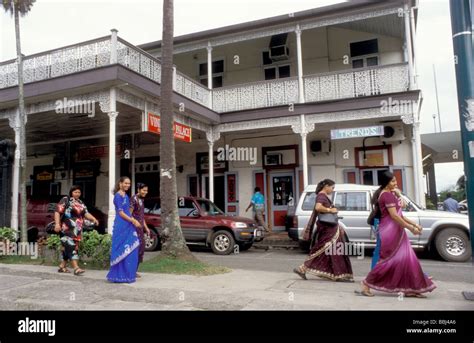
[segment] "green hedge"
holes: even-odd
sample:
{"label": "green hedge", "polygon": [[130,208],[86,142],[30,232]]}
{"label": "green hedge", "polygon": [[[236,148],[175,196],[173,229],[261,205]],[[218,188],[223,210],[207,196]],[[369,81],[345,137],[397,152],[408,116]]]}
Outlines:
{"label": "green hedge", "polygon": [[1,229],[0,227],[0,241],[4,241],[8,240],[14,242],[15,240],[15,230],[11,228],[6,227],[2,227]]}
{"label": "green hedge", "polygon": [[[95,231],[85,232],[82,235],[82,239],[79,245],[79,253],[80,261],[84,263],[91,263],[93,267],[102,268],[109,268],[112,241],[111,240],[111,235],[108,234],[102,235]],[[61,260],[61,255],[62,247],[59,235],[50,235],[46,242],[48,249],[52,250],[57,261]]]}

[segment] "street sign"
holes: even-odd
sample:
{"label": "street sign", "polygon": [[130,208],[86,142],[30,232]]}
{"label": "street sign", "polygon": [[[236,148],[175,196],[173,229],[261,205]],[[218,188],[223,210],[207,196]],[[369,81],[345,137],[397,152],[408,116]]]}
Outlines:
{"label": "street sign", "polygon": [[[181,124],[174,121],[173,127],[174,131],[174,138],[186,142],[192,142],[192,128],[186,125]],[[151,133],[160,134],[161,130],[160,123],[160,116],[152,113],[148,113],[146,117],[146,121],[144,131],[151,132]]]}
{"label": "street sign", "polygon": [[356,128],[342,129],[337,129],[331,130],[331,139],[333,140],[342,139],[357,138],[375,136],[382,136],[384,133],[384,126],[371,126],[369,127]]}

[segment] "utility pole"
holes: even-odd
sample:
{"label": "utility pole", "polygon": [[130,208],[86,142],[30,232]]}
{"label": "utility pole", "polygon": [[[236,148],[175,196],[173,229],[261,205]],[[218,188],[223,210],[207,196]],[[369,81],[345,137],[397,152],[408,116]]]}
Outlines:
{"label": "utility pole", "polygon": [[[472,27],[472,12],[470,0],[450,0],[451,21],[453,38],[453,45],[455,57],[455,63],[460,121],[461,127],[461,136],[463,151],[464,167],[466,179],[466,186],[467,200],[469,208],[469,217],[470,233],[472,250],[474,251],[474,107],[474,62]],[[470,293],[472,300],[474,300],[474,294]],[[474,262],[474,253],[473,255],[473,264]],[[465,292],[465,297],[468,298]]]}
{"label": "utility pole", "polygon": [[[433,72],[435,89],[437,108],[437,113],[439,124],[439,132],[442,132],[441,119],[440,114],[440,110],[438,92],[437,81],[435,65],[433,63]],[[436,131],[436,124],[435,126],[435,133]]]}

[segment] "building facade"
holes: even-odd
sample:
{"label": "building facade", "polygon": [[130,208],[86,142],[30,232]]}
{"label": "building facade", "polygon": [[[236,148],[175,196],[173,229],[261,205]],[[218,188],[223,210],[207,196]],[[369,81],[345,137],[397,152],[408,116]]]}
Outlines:
{"label": "building facade", "polygon": [[[266,198],[266,219],[274,230],[283,229],[288,205],[297,201],[305,186],[329,177],[339,183],[377,184],[379,174],[385,170],[393,170],[403,191],[420,203],[424,202],[419,121],[421,93],[417,86],[415,61],[416,1],[393,0],[380,3],[346,3],[175,37],[174,61],[176,68],[173,87],[175,104],[177,181],[179,195],[203,196],[211,199],[228,214],[244,215],[255,186],[260,186]],[[112,30],[112,35],[26,57],[24,63],[27,127],[29,196],[42,197],[65,193],[72,184],[81,184],[86,202],[109,212],[109,224],[114,216],[110,189],[118,176],[129,175],[133,182],[146,182],[150,188],[150,195],[158,197],[160,172],[159,155],[160,47],[161,41],[135,46],[120,38],[116,30]],[[0,63],[0,136],[18,140],[17,76],[15,60]]]}

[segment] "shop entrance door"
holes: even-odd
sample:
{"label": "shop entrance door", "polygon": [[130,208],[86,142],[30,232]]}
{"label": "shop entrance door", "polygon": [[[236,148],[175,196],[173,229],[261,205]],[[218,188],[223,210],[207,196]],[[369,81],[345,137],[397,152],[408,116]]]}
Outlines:
{"label": "shop entrance door", "polygon": [[276,173],[270,173],[270,190],[273,231],[278,231],[285,230],[285,221],[288,210],[288,204],[294,201],[295,191],[294,173],[290,172],[285,173],[281,172]]}

